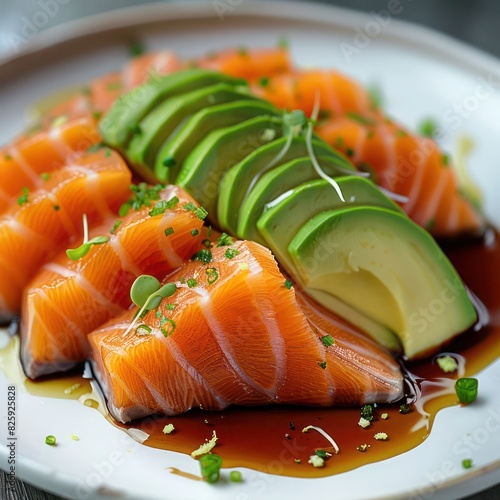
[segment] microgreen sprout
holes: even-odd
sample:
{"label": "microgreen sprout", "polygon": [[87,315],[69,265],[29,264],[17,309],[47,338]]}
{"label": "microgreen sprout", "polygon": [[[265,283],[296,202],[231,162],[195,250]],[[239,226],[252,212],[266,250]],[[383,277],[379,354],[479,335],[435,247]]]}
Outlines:
{"label": "microgreen sprout", "polygon": [[105,236],[97,236],[89,240],[88,237],[88,219],[86,214],[83,214],[83,226],[84,232],[83,243],[79,247],[72,249],[67,249],[66,252],[67,255],[71,260],[76,261],[84,257],[90,250],[93,245],[98,245],[103,244],[109,241],[109,237]]}
{"label": "microgreen sprout", "polygon": [[[140,275],[134,282],[131,288],[130,293],[131,299],[136,306],[140,307],[140,309],[132,322],[124,333],[125,337],[132,329],[140,317],[147,311],[157,309],[163,299],[174,295],[177,289],[175,283],[168,283],[162,286],[158,280],[155,277],[147,275]],[[172,327],[171,333],[175,327],[175,323]]]}

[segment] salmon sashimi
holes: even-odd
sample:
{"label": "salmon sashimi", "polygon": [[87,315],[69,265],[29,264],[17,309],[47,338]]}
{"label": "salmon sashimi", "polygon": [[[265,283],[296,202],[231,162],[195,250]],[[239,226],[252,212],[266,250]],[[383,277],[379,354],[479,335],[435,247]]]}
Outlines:
{"label": "salmon sashimi", "polygon": [[122,422],[156,413],[175,415],[196,407],[219,410],[231,405],[258,405],[276,403],[289,403],[322,406],[396,401],[402,394],[402,376],[398,366],[387,353],[375,345],[363,343],[347,332],[343,332],[342,342],[325,343],[322,331],[311,325],[297,302],[294,290],[287,286],[270,251],[255,242],[240,241],[230,245],[211,248],[210,263],[190,262],[164,280],[178,285],[175,294],[162,301],[158,309],[151,311],[131,325],[136,310],[129,311],[90,334],[91,356],[96,374],[107,396],[109,409],[113,416]]}
{"label": "salmon sashimi", "polygon": [[89,237],[106,236],[110,239],[102,244],[94,246],[88,254],[76,261],[69,259],[64,250],[54,260],[44,265],[26,289],[21,310],[21,357],[26,375],[32,378],[69,369],[88,358],[87,334],[131,306],[129,291],[134,281],[140,274],[148,274],[160,279],[178,268],[199,249],[203,222],[193,211],[183,207],[188,204],[194,205],[194,200],[178,186],[169,186],[159,191],[152,188],[150,192],[160,201],[170,202],[171,206],[162,213],[151,217],[152,206],[144,206],[120,219],[108,220],[105,225],[94,228]]}
{"label": "salmon sashimi", "polygon": [[269,77],[283,73],[290,72],[292,69],[290,57],[288,50],[283,47],[275,47],[277,48],[253,49],[229,49],[211,53],[204,57],[194,60],[193,64],[202,68],[215,70],[231,76],[252,80],[264,77]]}
{"label": "salmon sashimi", "polygon": [[340,118],[329,119],[317,127],[318,134],[335,147],[349,156],[355,165],[371,174],[378,185],[392,192],[407,198],[401,205],[409,217],[438,237],[450,237],[463,233],[476,231],[484,227],[485,222],[483,217],[473,204],[465,197],[458,183],[457,177],[450,164],[450,160],[431,139],[419,137],[389,120],[375,121],[365,117],[345,116]]}
{"label": "salmon sashimi", "polygon": [[146,83],[153,77],[167,75],[173,72],[183,69],[187,66],[185,62],[180,60],[172,51],[163,50],[162,51],[152,52],[133,58],[130,62],[125,65],[122,75],[124,90],[129,90]]}
{"label": "salmon sashimi", "polygon": [[26,193],[0,217],[0,320],[6,320],[19,312],[22,292],[40,266],[51,259],[68,244],[76,242],[82,235],[82,215],[87,214],[89,224],[93,226],[102,222],[118,209],[130,194],[131,173],[119,155],[106,148],[94,153],[84,155],[73,163],[53,172],[38,190]]}
{"label": "salmon sashimi", "polygon": [[0,152],[0,213],[6,210],[8,206],[20,196],[23,188],[30,190],[42,188],[47,174],[59,169],[67,163],[73,162],[91,146],[101,141],[94,118],[85,117],[76,119],[54,123],[48,128],[33,135],[20,137],[10,145],[3,148]]}
{"label": "salmon sashimi", "polygon": [[299,109],[303,110],[307,116],[311,116],[316,100],[319,99],[322,112],[332,116],[340,116],[349,112],[356,113],[376,113],[369,93],[358,83],[337,71],[319,70],[313,70],[293,71],[289,73],[282,73],[275,75],[270,74],[266,79],[254,83],[252,89],[254,93],[271,102],[277,107],[290,110]]}

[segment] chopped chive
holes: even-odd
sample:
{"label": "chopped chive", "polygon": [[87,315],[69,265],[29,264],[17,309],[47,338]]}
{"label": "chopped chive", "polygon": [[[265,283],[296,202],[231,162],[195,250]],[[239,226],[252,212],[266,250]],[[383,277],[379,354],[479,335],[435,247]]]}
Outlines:
{"label": "chopped chive", "polygon": [[46,172],[45,172],[41,174],[41,179],[44,181],[48,181],[50,178],[50,174]]}
{"label": "chopped chive", "polygon": [[473,463],[474,462],[470,459],[465,459],[463,460],[462,461],[462,467],[465,469],[470,469],[472,467]]}
{"label": "chopped chive", "polygon": [[58,205],[54,205],[53,208],[54,211],[58,211],[60,210],[60,206]]}
{"label": "chopped chive", "polygon": [[170,201],[165,200],[161,200],[155,204],[154,208],[149,212],[149,216],[154,216],[163,214],[167,209],[172,210],[176,207],[179,201],[178,197],[173,197]]}
{"label": "chopped chive", "polygon": [[27,187],[24,187],[22,190],[23,194],[19,197],[17,201],[18,205],[22,206],[24,204],[28,203],[29,199],[28,200],[29,191]]}
{"label": "chopped chive", "polygon": [[165,229],[165,236],[167,236],[167,237],[174,233],[174,231],[173,227],[168,227],[170,228]]}
{"label": "chopped chive", "polygon": [[200,457],[199,462],[200,462],[201,474],[204,480],[211,484],[216,483],[219,479],[220,475],[220,471],[222,464],[222,458],[215,454],[210,453]]}
{"label": "chopped chive", "polygon": [[442,163],[444,166],[448,166],[449,164],[449,156],[447,154],[443,154],[442,157]]}
{"label": "chopped chive", "polygon": [[332,336],[328,335],[324,335],[326,336],[321,337],[320,341],[321,340],[325,347],[328,347],[334,344],[335,342]]}
{"label": "chopped chive", "polygon": [[475,378],[459,378],[455,384],[455,390],[458,397],[461,403],[468,404],[473,402],[477,399],[478,391],[478,380]]}
{"label": "chopped chive", "polygon": [[196,279],[192,278],[187,280],[187,284],[189,288],[192,288],[197,286],[197,282]]}
{"label": "chopped chive", "polygon": [[418,128],[418,131],[421,135],[425,137],[434,138],[436,134],[438,126],[436,121],[435,120],[431,118],[427,118],[421,122]]}
{"label": "chopped chive", "polygon": [[194,212],[197,217],[201,220],[204,220],[208,214],[208,212],[202,207],[198,207]]}
{"label": "chopped chive", "polygon": [[199,231],[196,227],[195,229],[191,230],[191,236],[194,237],[198,235],[199,235]]}
{"label": "chopped chive", "polygon": [[323,369],[326,369],[327,365],[327,364],[326,360],[325,362],[318,362],[318,366]]}
{"label": "chopped chive", "polygon": [[137,57],[144,54],[145,53],[145,49],[144,44],[138,41],[135,41],[130,44],[129,49],[129,53],[131,57]]}
{"label": "chopped chive", "polygon": [[259,81],[259,85],[262,87],[267,87],[269,85],[269,81],[270,81],[269,77],[264,76],[262,77],[261,77]]}
{"label": "chopped chive", "polygon": [[169,156],[164,159],[163,162],[162,162],[165,167],[170,168],[175,166],[176,164],[176,162],[174,158]]}
{"label": "chopped chive", "polygon": [[233,244],[235,240],[232,237],[225,233],[222,233],[220,237],[217,238],[217,247],[228,246]]}
{"label": "chopped chive", "polygon": [[408,414],[410,411],[410,406],[407,404],[401,404],[399,408],[399,413],[402,414]]}
{"label": "chopped chive", "polygon": [[100,111],[94,111],[92,114],[93,119],[98,120],[102,117],[102,112]]}
{"label": "chopped chive", "polygon": [[201,262],[205,265],[213,261],[213,256],[212,252],[208,249],[201,249],[191,257],[191,260],[195,261],[199,261]]}
{"label": "chopped chive", "polygon": [[212,226],[210,226],[212,225],[208,226],[207,233],[208,238],[211,238],[212,234]]}
{"label": "chopped chive", "polygon": [[368,87],[368,92],[372,108],[376,110],[380,109],[383,105],[384,97],[381,89],[377,84],[373,84]]}
{"label": "chopped chive", "polygon": [[[119,210],[119,216],[122,217],[128,213],[130,209],[134,210],[138,210],[145,206],[150,207],[153,201],[161,199],[159,192],[166,186],[163,184],[158,184],[152,187],[148,186],[144,181],[136,185],[132,184],[130,188],[132,192],[132,197],[121,206]],[[172,198],[176,200],[176,197]]]}
{"label": "chopped chive", "polygon": [[235,256],[239,254],[239,251],[236,249],[232,248],[228,248],[225,253],[225,257],[229,259],[233,259]]}
{"label": "chopped chive", "polygon": [[348,111],[347,116],[353,120],[358,122],[364,125],[375,125],[375,121],[369,118],[354,112],[349,112]]}
{"label": "chopped chive", "polygon": [[171,311],[175,309],[176,305],[172,303],[167,303],[169,304],[165,304],[165,307],[166,309]]}
{"label": "chopped chive", "polygon": [[93,153],[97,152],[104,147],[104,143],[102,142],[98,142],[88,147],[86,151],[88,153]]}
{"label": "chopped chive", "polygon": [[373,408],[371,405],[367,404],[361,407],[360,413],[361,417],[370,422],[373,420]]}
{"label": "chopped chive", "polygon": [[112,227],[110,231],[110,234],[115,234],[115,233],[118,228],[122,223],[123,222],[119,219],[117,220],[116,220]]}
{"label": "chopped chive", "polygon": [[207,279],[208,284],[211,285],[217,281],[219,277],[219,274],[216,268],[212,267],[206,269]]}
{"label": "chopped chive", "polygon": [[354,156],[354,150],[351,148],[347,148],[346,151],[346,155],[350,157]]}
{"label": "chopped chive", "polygon": [[237,483],[242,481],[242,475],[240,471],[237,471],[235,470],[230,472],[230,481],[233,482]]}
{"label": "chopped chive", "polygon": [[396,137],[403,137],[408,136],[407,132],[401,129],[400,129],[395,132]]}
{"label": "chopped chive", "polygon": [[47,435],[49,436],[46,436],[45,441],[46,444],[52,446],[56,444],[56,440],[55,436],[51,435]]}
{"label": "chopped chive", "polygon": [[150,335],[152,331],[151,327],[145,324],[141,324],[136,328],[135,333],[139,336]]}
{"label": "chopped chive", "polygon": [[197,207],[194,202],[191,202],[184,204],[183,207],[186,211],[194,211],[198,208]]}
{"label": "chopped chive", "polygon": [[110,156],[111,158],[112,152],[110,148],[105,148],[105,157],[109,158]]}
{"label": "chopped chive", "polygon": [[207,238],[202,241],[202,245],[207,248],[210,249],[212,247],[212,243],[211,243],[210,239]]}
{"label": "chopped chive", "polygon": [[[163,327],[161,325],[161,330],[164,336],[167,337],[172,334],[176,327],[175,321],[169,318],[165,318],[166,320]],[[167,325],[166,328],[164,326]]]}
{"label": "chopped chive", "polygon": [[283,286],[289,290],[290,290],[293,284],[293,282],[292,281],[287,279],[287,281],[286,279]]}
{"label": "chopped chive", "polygon": [[315,455],[316,455],[322,458],[328,458],[328,454],[325,450],[319,449],[315,451]]}

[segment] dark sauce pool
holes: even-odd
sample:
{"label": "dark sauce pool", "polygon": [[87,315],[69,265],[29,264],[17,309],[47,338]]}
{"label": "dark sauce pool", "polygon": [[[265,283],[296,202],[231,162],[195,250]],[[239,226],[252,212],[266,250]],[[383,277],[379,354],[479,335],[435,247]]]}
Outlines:
{"label": "dark sauce pool", "polygon": [[[291,406],[281,406],[250,408],[233,408],[220,412],[194,410],[175,417],[149,417],[124,426],[107,417],[112,424],[122,428],[140,428],[151,436],[143,444],[156,448],[189,454],[212,436],[214,430],[219,438],[213,451],[221,456],[225,467],[246,467],[267,473],[298,477],[318,477],[332,475],[395,456],[418,446],[430,433],[434,418],[440,409],[459,404],[452,385],[457,374],[445,374],[430,360],[404,364],[407,373],[408,399],[417,394],[428,399],[424,407],[427,417],[413,404],[408,414],[399,414],[399,405],[378,405],[374,410],[374,420],[366,430],[358,425],[360,408],[311,408]],[[490,318],[489,324],[460,336],[443,348],[441,352],[457,353],[465,358],[465,376],[473,376],[500,356],[500,244],[498,232],[490,230],[484,238],[443,244],[443,247],[465,282],[487,308]],[[323,436],[314,430],[303,434],[302,429],[310,425],[320,427],[334,439],[340,448],[340,453],[331,455],[322,468],[315,468],[308,464],[309,457],[318,449],[333,452],[331,446]],[[61,394],[61,388],[71,386],[76,380],[62,377],[56,380],[26,383],[29,392],[47,396]],[[162,431],[166,424],[174,424],[175,432],[165,435]],[[388,441],[375,440],[374,435],[379,432],[387,433]],[[365,444],[369,446],[364,453],[356,448]],[[382,420],[382,413],[388,413],[388,418]],[[78,393],[88,387],[83,383]]]}

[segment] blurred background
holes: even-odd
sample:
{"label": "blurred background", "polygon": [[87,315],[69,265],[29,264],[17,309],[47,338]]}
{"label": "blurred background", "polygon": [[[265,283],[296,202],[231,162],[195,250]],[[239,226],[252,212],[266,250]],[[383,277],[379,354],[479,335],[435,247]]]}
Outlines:
{"label": "blurred background", "polygon": [[[500,26],[500,2],[493,0],[400,0],[404,8],[397,18],[422,24],[445,33],[482,49],[500,57],[500,43],[498,43],[498,34]],[[94,14],[128,6],[162,2],[153,2],[146,0],[0,0],[0,57],[15,53],[32,33],[48,29],[56,25]],[[387,7],[389,0],[315,0],[319,2],[366,11],[378,11]],[[214,0],[205,1],[214,4]],[[238,0],[249,2],[254,0]]]}

